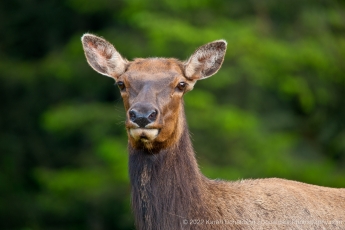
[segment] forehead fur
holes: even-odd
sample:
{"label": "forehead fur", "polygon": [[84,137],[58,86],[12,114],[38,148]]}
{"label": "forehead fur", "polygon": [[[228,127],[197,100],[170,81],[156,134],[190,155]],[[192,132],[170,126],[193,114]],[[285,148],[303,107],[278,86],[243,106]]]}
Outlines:
{"label": "forehead fur", "polygon": [[127,68],[127,72],[138,72],[150,74],[165,73],[175,73],[183,75],[183,66],[182,62],[176,59],[172,58],[148,58],[144,59],[140,58],[137,58],[129,64],[129,67]]}

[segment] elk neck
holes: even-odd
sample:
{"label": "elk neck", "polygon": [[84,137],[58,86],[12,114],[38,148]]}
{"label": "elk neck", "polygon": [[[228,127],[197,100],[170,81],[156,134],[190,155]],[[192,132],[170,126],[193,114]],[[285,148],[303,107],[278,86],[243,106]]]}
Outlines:
{"label": "elk neck", "polygon": [[198,205],[202,204],[202,197],[204,193],[205,182],[206,178],[201,173],[198,167],[195,157],[189,134],[183,109],[181,111],[179,122],[182,122],[181,134],[176,143],[167,148],[161,150],[155,154],[150,154],[148,150],[142,149],[135,149],[129,143],[129,170],[131,185],[132,206],[134,213],[137,225],[141,229],[181,229],[183,224],[182,220],[187,219],[191,212],[195,212]]}

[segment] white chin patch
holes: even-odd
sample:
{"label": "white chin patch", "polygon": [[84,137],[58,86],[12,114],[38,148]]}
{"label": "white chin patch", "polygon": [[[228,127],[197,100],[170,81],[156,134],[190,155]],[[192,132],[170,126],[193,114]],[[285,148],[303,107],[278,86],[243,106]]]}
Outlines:
{"label": "white chin patch", "polygon": [[159,130],[157,129],[150,129],[140,128],[136,128],[134,129],[130,129],[129,132],[132,137],[137,141],[138,140],[140,140],[145,143],[145,142],[149,142],[153,140],[157,137]]}

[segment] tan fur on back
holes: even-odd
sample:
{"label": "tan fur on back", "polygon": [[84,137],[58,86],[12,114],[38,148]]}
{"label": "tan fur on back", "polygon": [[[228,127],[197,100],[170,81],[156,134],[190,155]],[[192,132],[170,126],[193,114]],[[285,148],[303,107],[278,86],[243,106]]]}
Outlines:
{"label": "tan fur on back", "polygon": [[[222,214],[219,214],[216,219],[231,220],[240,224],[242,221],[244,229],[277,229],[345,229],[345,189],[337,189],[318,186],[287,180],[275,178],[266,179],[246,180],[232,182],[210,182],[205,197],[209,207],[213,207],[215,203],[222,206]],[[217,213],[218,208],[213,210],[213,213]]]}

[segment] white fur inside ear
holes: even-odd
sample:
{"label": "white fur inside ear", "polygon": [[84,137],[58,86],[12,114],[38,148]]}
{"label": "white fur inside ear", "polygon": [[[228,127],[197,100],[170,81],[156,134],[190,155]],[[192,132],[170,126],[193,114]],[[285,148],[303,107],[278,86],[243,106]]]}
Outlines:
{"label": "white fur inside ear", "polygon": [[96,71],[101,74],[111,77],[115,77],[121,75],[125,71],[127,62],[117,51],[113,45],[108,42],[104,39],[91,34],[85,34],[82,38],[82,42],[85,55],[90,66]]}
{"label": "white fur inside ear", "polygon": [[213,42],[212,42],[198,48],[185,64],[185,74],[187,78],[196,79],[203,79],[211,76],[217,72],[221,66],[222,62],[223,62],[227,44],[225,40],[218,40]]}

